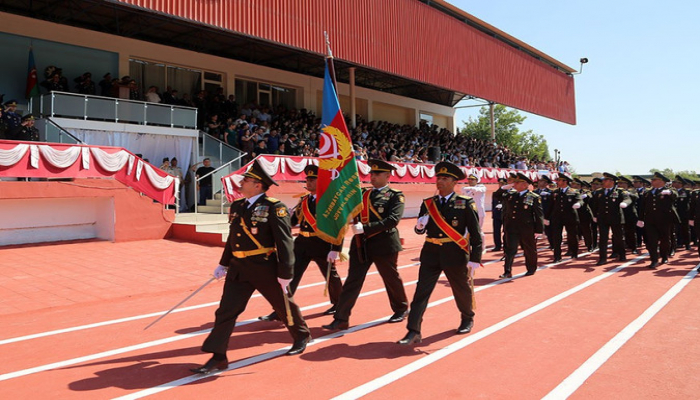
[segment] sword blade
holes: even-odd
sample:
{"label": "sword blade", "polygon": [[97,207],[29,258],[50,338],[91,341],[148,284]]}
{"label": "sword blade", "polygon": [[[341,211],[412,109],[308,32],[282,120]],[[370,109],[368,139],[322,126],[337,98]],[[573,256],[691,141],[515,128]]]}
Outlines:
{"label": "sword blade", "polygon": [[188,300],[195,295],[205,287],[215,280],[213,276],[201,286],[178,303],[169,310],[148,325],[143,329],[145,330],[152,326],[158,322],[166,316]]}

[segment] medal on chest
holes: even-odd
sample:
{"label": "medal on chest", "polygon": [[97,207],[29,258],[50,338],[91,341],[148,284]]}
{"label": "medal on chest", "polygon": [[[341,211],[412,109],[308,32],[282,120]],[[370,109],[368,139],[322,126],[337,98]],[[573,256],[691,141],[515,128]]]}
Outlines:
{"label": "medal on chest", "polygon": [[251,232],[253,235],[257,235],[258,231],[258,227],[255,226],[251,228]]}

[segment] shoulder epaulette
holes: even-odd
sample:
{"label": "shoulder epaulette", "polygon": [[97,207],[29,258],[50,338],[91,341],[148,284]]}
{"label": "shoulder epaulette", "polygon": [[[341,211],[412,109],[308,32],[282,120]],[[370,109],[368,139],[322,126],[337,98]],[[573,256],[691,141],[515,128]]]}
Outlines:
{"label": "shoulder epaulette", "polygon": [[274,204],[275,203],[279,203],[280,201],[279,199],[270,197],[267,197],[267,200]]}
{"label": "shoulder epaulette", "polygon": [[527,195],[528,195],[532,197],[539,198],[540,198],[542,197],[538,194],[531,191],[526,194]]}
{"label": "shoulder epaulette", "polygon": [[454,197],[457,198],[459,198],[467,200],[473,200],[473,198],[465,195],[458,194]]}
{"label": "shoulder epaulette", "polygon": [[241,202],[245,200],[245,197],[241,197],[236,199],[231,203]]}

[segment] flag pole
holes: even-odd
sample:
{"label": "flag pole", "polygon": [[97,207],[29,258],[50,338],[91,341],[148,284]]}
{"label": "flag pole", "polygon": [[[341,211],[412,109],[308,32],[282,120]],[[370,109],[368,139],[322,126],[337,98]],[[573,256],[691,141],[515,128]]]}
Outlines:
{"label": "flag pole", "polygon": [[324,31],[325,40],[327,52],[326,61],[328,65],[329,73],[334,87],[337,94],[337,84],[334,67],[333,59],[334,59],[331,48],[330,43],[329,36],[327,32],[328,31]]}

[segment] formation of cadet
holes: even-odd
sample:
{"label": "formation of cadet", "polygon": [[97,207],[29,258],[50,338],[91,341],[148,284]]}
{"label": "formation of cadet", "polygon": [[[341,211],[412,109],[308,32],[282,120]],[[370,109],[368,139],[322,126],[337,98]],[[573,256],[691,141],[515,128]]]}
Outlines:
{"label": "formation of cadet", "polygon": [[[231,204],[229,237],[214,278],[225,278],[224,290],[215,317],[214,327],[202,346],[202,351],[212,353],[212,358],[192,372],[207,373],[228,368],[226,350],[236,322],[254,291],[258,290],[274,309],[273,313],[260,319],[280,319],[294,338],[288,355],[302,354],[312,337],[293,295],[309,263],[313,260],[326,278],[332,307],[324,312],[335,319],[323,329],[338,330],[350,328],[349,320],[370,266],[374,263],[386,287],[392,314],[387,323],[402,322],[408,315],[407,334],[396,343],[403,345],[420,344],[423,316],[441,272],[447,277],[461,317],[456,334],[468,334],[474,326],[473,271],[480,266],[484,246],[478,208],[473,197],[455,194],[455,185],[466,177],[459,167],[445,161],[435,166],[437,195],[423,199],[414,232],[427,237],[421,251],[418,282],[410,310],[402,281],[397,269],[398,254],[402,249],[397,226],[404,212],[405,198],[402,192],[389,187],[389,179],[395,167],[381,160],[370,160],[372,187],[362,190],[363,211],[351,227],[354,235],[350,245],[350,259],[347,279],[342,286],[335,265],[342,246],[329,244],[318,237],[316,230],[316,182],[319,168],[312,166],[305,168],[307,195],[303,196],[291,214],[283,203],[265,194],[276,183],[256,161],[244,176],[240,192],[245,196]],[[612,257],[624,262],[627,251],[635,253],[643,241],[650,256],[649,268],[655,269],[673,256],[676,246],[687,249],[700,235],[700,190],[694,190],[697,183],[677,176],[670,188],[670,179],[657,172],[650,181],[635,175],[631,181],[607,172],[589,183],[560,174],[553,190],[548,187],[551,180],[540,178],[537,191],[528,190],[534,182],[526,174],[518,173],[499,180],[500,188],[494,192],[492,202],[495,251],[504,249],[504,279],[513,278],[512,267],[519,246],[524,252],[527,276],[535,274],[538,266],[537,240],[548,226],[555,263],[562,260],[563,231],[567,237],[567,257],[578,258],[579,238],[583,238],[587,251],[599,251],[598,266],[607,263],[609,238],[612,232]],[[300,226],[298,239],[292,240],[291,225]]]}

